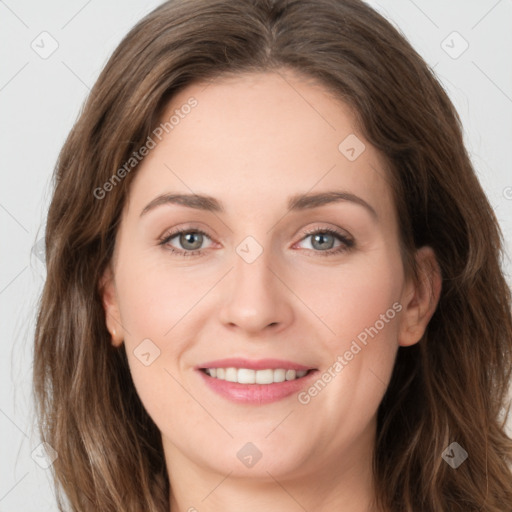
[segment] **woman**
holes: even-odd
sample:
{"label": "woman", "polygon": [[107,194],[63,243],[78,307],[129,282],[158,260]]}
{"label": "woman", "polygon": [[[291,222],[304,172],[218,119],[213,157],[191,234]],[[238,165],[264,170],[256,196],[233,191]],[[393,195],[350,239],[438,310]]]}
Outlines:
{"label": "woman", "polygon": [[106,65],[60,155],[46,233],[47,277],[37,324],[34,376],[42,436],[59,454],[53,465],[58,488],[75,511],[343,510],[353,512],[512,511],[511,439],[505,434],[503,415],[512,368],[512,328],[509,291],[500,268],[501,241],[498,225],[465,151],[457,112],[423,60],[388,22],[359,0],[213,2],[169,1],[144,18],[124,39]]}

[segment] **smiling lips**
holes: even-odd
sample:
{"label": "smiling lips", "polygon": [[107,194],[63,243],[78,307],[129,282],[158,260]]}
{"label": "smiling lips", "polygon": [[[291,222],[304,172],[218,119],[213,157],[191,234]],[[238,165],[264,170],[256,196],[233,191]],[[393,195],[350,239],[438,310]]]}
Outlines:
{"label": "smiling lips", "polygon": [[299,391],[309,381],[308,377],[317,370],[288,361],[266,359],[266,360],[253,361],[241,359],[225,359],[206,363],[197,368],[207,385],[218,394],[232,401],[242,403],[262,404],[277,401]]}

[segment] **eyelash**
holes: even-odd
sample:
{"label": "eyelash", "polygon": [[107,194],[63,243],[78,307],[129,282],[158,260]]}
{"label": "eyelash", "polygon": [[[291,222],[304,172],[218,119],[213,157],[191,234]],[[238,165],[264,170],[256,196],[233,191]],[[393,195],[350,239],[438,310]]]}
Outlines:
{"label": "eyelash", "polygon": [[[331,228],[316,228],[312,230],[306,231],[300,241],[301,241],[310,236],[317,234],[331,234],[343,244],[339,247],[323,251],[308,249],[322,256],[329,256],[343,253],[353,248],[355,244],[353,240],[345,236],[336,230]],[[159,241],[159,245],[164,246],[168,244],[175,237],[184,233],[193,233],[200,234],[209,238],[208,234],[200,229],[187,228],[183,228],[167,234]],[[183,257],[187,257],[199,255],[200,256],[205,255],[201,250],[189,251],[179,250],[171,246],[167,249],[172,253]]]}

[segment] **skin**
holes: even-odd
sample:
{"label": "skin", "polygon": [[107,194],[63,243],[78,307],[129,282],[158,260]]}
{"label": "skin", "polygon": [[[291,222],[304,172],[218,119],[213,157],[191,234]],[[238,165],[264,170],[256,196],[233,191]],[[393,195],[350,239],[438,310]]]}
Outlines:
{"label": "skin", "polygon": [[[383,159],[357,129],[351,110],[321,87],[291,72],[245,74],[187,87],[172,99],[163,118],[167,118],[193,95],[199,103],[148,155],[137,170],[121,220],[112,265],[102,278],[103,301],[113,345],[125,344],[134,383],[146,409],[160,429],[170,478],[172,511],[320,511],[369,512],[374,494],[371,463],[376,431],[376,413],[389,382],[398,348],[418,342],[437,305],[441,283],[433,252],[427,247],[418,250],[419,282],[406,279],[399,248],[398,222]],[[325,372],[364,329],[374,325],[397,302],[402,308],[309,404],[300,404],[295,394],[274,403],[255,405],[232,403],[209,389],[194,367],[206,361],[228,357],[287,359]],[[359,196],[375,209],[376,219],[366,208],[349,200],[295,212],[287,210],[287,200],[292,194],[340,190]],[[214,213],[168,203],[140,215],[155,197],[170,192],[206,194],[222,202],[226,212]],[[165,245],[158,244],[173,228],[204,229],[202,254],[186,257],[171,253],[170,247],[186,252],[186,241],[177,236]],[[325,256],[321,252],[344,244],[330,237],[321,248],[305,230],[332,227],[355,242],[339,254]],[[349,134],[355,134],[367,147],[355,161],[349,161],[337,147]],[[235,250],[247,236],[252,236],[264,251],[253,263],[247,263]],[[142,365],[133,352],[148,337],[161,352],[150,366]],[[248,469],[237,457],[238,450],[251,441],[263,455],[256,465]]]}

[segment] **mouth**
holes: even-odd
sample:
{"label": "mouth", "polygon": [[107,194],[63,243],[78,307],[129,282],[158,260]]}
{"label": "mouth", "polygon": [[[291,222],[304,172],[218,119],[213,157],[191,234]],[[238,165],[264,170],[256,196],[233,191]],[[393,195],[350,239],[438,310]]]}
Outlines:
{"label": "mouth", "polygon": [[259,405],[280,400],[300,391],[310,381],[310,377],[319,370],[289,361],[265,359],[265,360],[254,361],[243,359],[226,359],[205,363],[196,367],[208,387],[216,393],[233,402]]}

